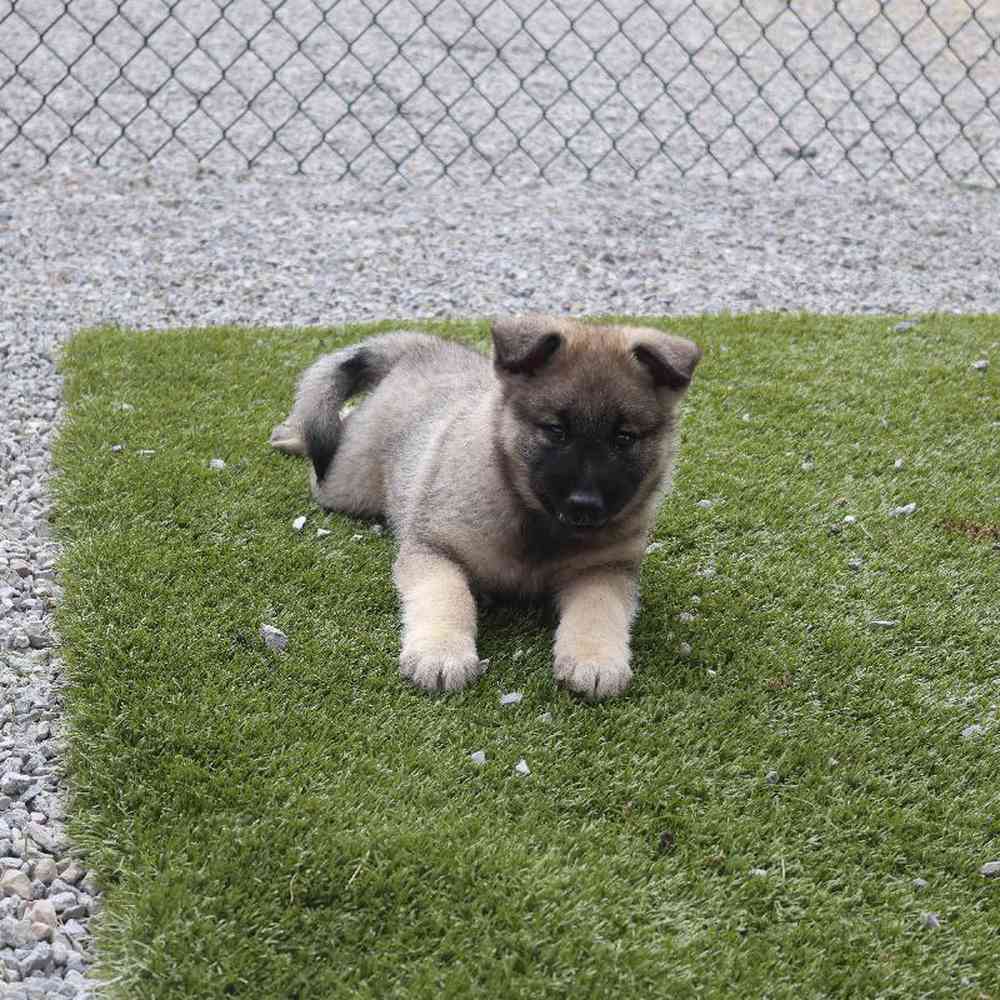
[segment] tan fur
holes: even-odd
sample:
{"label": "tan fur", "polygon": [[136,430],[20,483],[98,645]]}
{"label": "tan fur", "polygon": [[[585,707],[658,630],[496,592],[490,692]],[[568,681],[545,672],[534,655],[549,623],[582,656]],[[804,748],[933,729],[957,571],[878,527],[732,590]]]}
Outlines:
{"label": "tan fur", "polygon": [[[621,694],[631,680],[629,628],[636,607],[638,571],[659,500],[669,490],[677,443],[678,406],[701,352],[691,342],[646,328],[588,325],[564,318],[524,317],[494,324],[494,364],[467,348],[416,333],[386,334],[320,359],[303,375],[292,414],[272,433],[271,444],[291,454],[309,454],[324,476],[311,475],[314,495],[321,506],[354,514],[386,517],[400,541],[394,576],[404,614],[400,673],[417,686],[430,690],[456,690],[483,672],[476,650],[476,590],[555,597],[561,615],[555,642],[555,676],[561,684],[592,699]],[[599,527],[577,527],[576,501],[591,496],[572,486],[620,467],[635,488]],[[583,428],[563,453],[542,438],[546,424],[568,418],[570,426]],[[601,443],[618,423],[642,436],[620,454]],[[373,391],[345,420],[338,415],[345,398],[359,387]],[[548,484],[562,484],[560,461],[567,463],[569,500]],[[601,496],[627,494],[613,474]]]}

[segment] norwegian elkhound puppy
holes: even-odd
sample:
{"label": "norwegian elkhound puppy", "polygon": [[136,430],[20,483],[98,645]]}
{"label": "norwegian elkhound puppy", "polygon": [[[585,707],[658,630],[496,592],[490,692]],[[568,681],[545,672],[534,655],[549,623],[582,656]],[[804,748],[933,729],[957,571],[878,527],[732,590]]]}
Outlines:
{"label": "norwegian elkhound puppy", "polygon": [[[678,440],[679,406],[702,352],[694,343],[651,328],[591,325],[568,319],[533,316],[494,323],[492,362],[472,348],[416,332],[390,332],[322,357],[302,374],[291,415],[271,433],[271,445],[282,451],[309,456],[313,494],[323,508],[387,519],[400,541],[393,574],[404,614],[400,671],[413,684],[431,691],[461,689],[485,669],[476,652],[476,591],[554,596],[560,614],[553,654],[556,681],[590,699],[622,694],[630,680],[630,624],[636,609],[639,568],[660,497],[669,489]],[[345,400],[364,389],[372,392],[348,417],[340,414]]]}

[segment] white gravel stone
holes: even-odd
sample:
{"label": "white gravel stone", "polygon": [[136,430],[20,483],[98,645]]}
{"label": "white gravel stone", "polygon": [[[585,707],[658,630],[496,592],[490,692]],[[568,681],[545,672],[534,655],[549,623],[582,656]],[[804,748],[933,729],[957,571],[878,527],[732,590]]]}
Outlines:
{"label": "white gravel stone", "polygon": [[306,516],[297,516],[292,523],[292,527],[294,531],[299,532],[303,530],[307,520]]}
{"label": "white gravel stone", "polygon": [[41,857],[34,865],[32,874],[34,878],[40,880],[45,883],[51,883],[58,875],[57,867],[54,861],[49,857]]}
{"label": "white gravel stone", "polygon": [[983,735],[986,731],[984,726],[980,724],[973,724],[966,726],[961,732],[962,739],[972,739]]}
{"label": "white gravel stone", "polygon": [[980,874],[986,877],[1000,877],[1000,860],[988,861],[980,867]]}
{"label": "white gravel stone", "polygon": [[57,920],[56,909],[51,899],[46,898],[37,900],[31,904],[26,910],[26,914],[32,921],[42,923],[47,925],[51,928],[55,928],[58,922]]}
{"label": "white gravel stone", "polygon": [[18,870],[7,870],[0,878],[0,890],[4,895],[17,896],[26,900],[31,898],[31,889],[29,877]]}
{"label": "white gravel stone", "polygon": [[211,469],[220,471],[226,469],[226,464],[224,460],[220,458],[212,458],[209,462],[209,466]]}
{"label": "white gravel stone", "polygon": [[939,915],[933,912],[929,912],[922,914],[921,919],[922,926],[927,929],[936,930],[941,927],[941,923]]}
{"label": "white gravel stone", "polygon": [[269,648],[278,652],[282,652],[287,648],[289,640],[287,635],[275,627],[268,624],[262,624],[260,627],[260,635],[265,645]]}
{"label": "white gravel stone", "polygon": [[52,935],[52,927],[44,923],[35,921],[30,924],[30,931],[34,939],[38,941],[46,941],[50,939]]}
{"label": "white gravel stone", "polygon": [[61,881],[73,887],[84,878],[85,871],[78,861],[74,859],[60,872],[59,877]]}
{"label": "white gravel stone", "polygon": [[971,367],[976,370],[980,371],[984,371],[988,369],[989,365],[988,359],[980,359],[972,363]]}
{"label": "white gravel stone", "polygon": [[514,771],[520,776],[528,776],[531,772],[527,762],[522,758],[515,764]]}
{"label": "white gravel stone", "polygon": [[480,750],[470,753],[470,760],[478,766],[483,766],[486,762],[486,756],[485,752]]}
{"label": "white gravel stone", "polygon": [[916,510],[917,506],[915,502],[911,502],[904,505],[894,507],[889,510],[888,516],[891,517],[911,516]]}
{"label": "white gravel stone", "polygon": [[523,699],[523,693],[519,691],[514,691],[501,695],[500,700],[500,706],[508,706],[520,703]]}

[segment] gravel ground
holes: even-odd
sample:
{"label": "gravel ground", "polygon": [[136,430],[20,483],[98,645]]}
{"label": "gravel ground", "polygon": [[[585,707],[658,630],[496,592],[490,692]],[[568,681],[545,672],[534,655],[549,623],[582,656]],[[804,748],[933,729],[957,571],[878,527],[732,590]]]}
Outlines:
{"label": "gravel ground", "polygon": [[[328,24],[311,27],[316,5],[290,0],[280,8],[281,29],[260,27],[251,57],[234,31],[252,34],[265,7],[259,0],[238,0],[214,28],[210,17],[196,28],[218,59],[238,58],[248,93],[279,71],[283,87],[262,92],[250,116],[237,92],[219,80],[172,20],[155,28],[163,4],[126,2],[134,27],[109,17],[110,0],[72,0],[72,17],[54,0],[0,6],[0,285],[0,867],[0,955],[10,997],[87,996],[88,918],[100,908],[99,887],[63,833],[65,788],[60,769],[60,666],[48,615],[60,595],[47,517],[51,435],[59,419],[61,386],[53,364],[59,344],[81,326],[109,323],[145,328],[230,323],[306,325],[389,318],[485,315],[532,311],[682,314],[770,309],[845,313],[1000,312],[1000,194],[995,190],[892,183],[887,169],[941,178],[948,169],[988,182],[977,162],[1000,172],[1000,136],[995,97],[1000,81],[1000,8],[990,4],[936,4],[937,25],[929,30],[916,0],[896,0],[891,9],[908,42],[869,83],[874,57],[900,49],[900,33],[867,0],[823,21],[824,4],[754,0],[743,7],[771,26],[764,37],[731,0],[703,1],[707,14],[684,15],[680,0],[659,6],[676,21],[672,42],[646,53],[646,66],[661,75],[678,71],[669,99],[650,107],[643,126],[606,90],[609,70],[635,98],[650,86],[634,56],[650,33],[637,2],[606,0],[633,38],[632,48],[610,43],[598,67],[571,38],[557,50],[560,72],[532,67],[538,41],[555,47],[561,17],[546,3],[528,21],[536,41],[503,22],[520,0],[486,13],[476,32],[450,37],[464,22],[448,1],[429,22],[483,80],[485,99],[496,104],[511,79],[477,63],[501,48],[531,97],[513,97],[454,173],[471,178],[494,172],[512,184],[402,188],[394,178],[380,188],[332,181],[352,156],[378,180],[419,133],[429,138],[402,170],[411,180],[427,181],[461,150],[484,107],[470,98],[450,124],[425,88],[408,98],[413,66],[396,59],[374,89],[361,61],[392,57],[397,0],[379,20],[390,33],[372,32],[340,66],[337,93],[353,99],[351,119],[311,153],[316,121],[325,130],[340,105],[306,102],[316,64],[285,52],[291,38],[322,67],[338,53]],[[783,52],[833,125],[825,131],[799,98],[805,90],[785,72],[762,84],[776,52]],[[599,127],[580,130],[569,157],[559,155],[560,141],[583,106],[602,102]],[[290,92],[312,112],[314,124],[295,119],[280,131],[284,147],[267,144]],[[574,98],[551,104],[551,125],[531,131],[540,103],[556,101],[563,76],[579,72]],[[422,28],[408,51],[417,67],[440,56],[440,44]],[[430,81],[451,102],[468,82],[453,64]],[[345,1],[335,26],[351,35],[371,14]],[[149,52],[135,56],[142,33],[169,63],[184,65],[173,82]],[[84,116],[45,172],[28,169],[69,134],[63,119]],[[820,49],[837,51],[858,33],[867,46],[849,48],[831,77]],[[104,172],[81,164],[84,153],[110,145]],[[932,67],[910,88],[907,50]],[[737,176],[729,185],[703,139],[718,134],[714,150]],[[615,180],[649,154],[642,184]],[[649,137],[677,126],[665,160]],[[215,6],[193,3],[178,8],[190,25]],[[313,173],[292,177],[273,168],[304,159]],[[940,112],[940,89],[973,66]],[[757,44],[757,56],[736,67],[732,52]],[[381,153],[364,148],[386,120]],[[745,160],[747,135],[759,142],[760,160]],[[194,169],[185,146],[204,156],[210,169]],[[768,100],[735,113],[761,86]],[[580,22],[593,41],[608,24]],[[602,182],[575,183],[583,164]],[[703,49],[685,71],[684,45]],[[627,157],[607,156],[609,132]],[[165,140],[154,169],[141,161]],[[85,52],[87,34],[98,36],[102,51]],[[894,105],[886,90],[906,90],[906,101]],[[106,76],[115,62],[129,65],[120,78]],[[116,123],[136,116],[125,140]],[[46,45],[75,67],[70,77]],[[44,107],[37,96],[63,80]],[[537,183],[538,161],[555,185]],[[776,132],[774,107],[790,109]],[[805,40],[795,20],[816,26]],[[952,47],[934,56],[944,31]],[[838,112],[845,85],[855,96]],[[509,136],[530,133],[519,151]],[[87,111],[102,88],[101,112]],[[784,170],[780,184],[759,181]],[[843,181],[821,182],[816,170]]]}

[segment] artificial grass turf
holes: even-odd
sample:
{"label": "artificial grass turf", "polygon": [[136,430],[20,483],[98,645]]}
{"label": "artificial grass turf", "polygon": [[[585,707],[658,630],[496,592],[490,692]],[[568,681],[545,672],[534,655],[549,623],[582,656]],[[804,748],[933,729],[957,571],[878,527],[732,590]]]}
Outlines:
{"label": "artificial grass turf", "polygon": [[[991,532],[1000,525],[1000,319],[934,316],[899,334],[892,319],[757,315],[668,321],[707,349],[687,404],[679,471],[644,568],[631,689],[623,699],[592,707],[556,690],[550,674],[551,614],[501,606],[482,613],[479,650],[493,666],[470,691],[440,699],[409,690],[397,675],[397,608],[389,577],[394,543],[356,520],[321,513],[308,498],[305,464],[270,451],[268,431],[288,410],[297,373],[321,352],[388,326],[286,331],[226,329],[149,334],[107,329],[80,333],[64,351],[68,415],[57,446],[57,527],[66,547],[59,626],[69,671],[70,765],[75,793],[73,833],[107,884],[97,943],[111,995],[126,998],[873,996],[1000,996],[1000,881],[982,878],[979,866],[1000,856],[1000,555]],[[256,633],[268,621],[292,637],[284,655],[265,650]],[[485,325],[423,326],[485,342]],[[500,708],[500,692],[524,690],[522,704]],[[916,502],[913,516],[889,518],[889,509]],[[940,930],[922,927],[924,912],[939,914]],[[477,769],[467,755],[482,748],[489,761]],[[512,771],[523,756],[532,775]]]}

